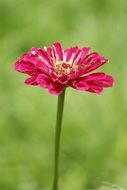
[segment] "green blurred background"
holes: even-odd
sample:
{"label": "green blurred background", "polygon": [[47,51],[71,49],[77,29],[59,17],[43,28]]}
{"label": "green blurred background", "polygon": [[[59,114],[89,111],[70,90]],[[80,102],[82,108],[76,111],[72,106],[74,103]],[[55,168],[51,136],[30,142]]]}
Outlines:
{"label": "green blurred background", "polygon": [[51,190],[53,170],[53,159],[54,131],[57,97],[50,95],[47,91],[37,87],[26,86],[23,82],[27,76],[14,72],[13,65],[16,61],[23,53],[28,51],[33,46],[42,47],[46,45],[50,45],[56,41],[60,41],[65,48],[75,45],[92,47],[92,51],[97,51],[110,59],[110,63],[99,69],[100,71],[104,71],[114,76],[116,81],[114,88],[106,89],[103,94],[99,96],[94,94],[80,92],[72,89],[67,89],[66,96],[63,128],[61,145],[60,190],[81,190],[98,187],[103,182],[115,183],[127,189],[127,0],[41,0],[0,0],[0,100],[0,190]]}

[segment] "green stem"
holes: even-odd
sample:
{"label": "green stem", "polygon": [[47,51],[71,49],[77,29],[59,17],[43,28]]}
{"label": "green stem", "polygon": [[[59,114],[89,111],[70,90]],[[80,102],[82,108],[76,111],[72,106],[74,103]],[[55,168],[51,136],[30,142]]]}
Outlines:
{"label": "green stem", "polygon": [[54,163],[54,173],[53,186],[52,190],[58,190],[58,186],[59,170],[59,159],[60,143],[60,138],[61,134],[62,122],[63,114],[64,104],[65,90],[63,93],[58,96],[57,111],[56,125],[55,138],[55,145],[54,149],[55,147]]}

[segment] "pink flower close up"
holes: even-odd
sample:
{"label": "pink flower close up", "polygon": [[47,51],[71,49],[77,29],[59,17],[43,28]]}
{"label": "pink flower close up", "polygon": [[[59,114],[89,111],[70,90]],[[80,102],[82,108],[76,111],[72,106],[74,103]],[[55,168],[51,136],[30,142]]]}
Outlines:
{"label": "pink flower close up", "polygon": [[38,85],[43,88],[47,88],[50,93],[55,95],[59,95],[63,92],[64,88],[69,86],[75,89],[82,91],[86,91],[99,94],[103,91],[103,88],[108,87],[112,87],[113,83],[113,77],[106,74],[102,72],[90,73],[101,66],[109,60],[105,58],[99,54],[95,52],[90,53],[90,48],[84,48],[80,49],[78,46],[67,49],[63,49],[60,43],[56,42],[58,43],[54,43],[52,47],[44,47],[44,49],[38,48],[33,47],[29,52],[25,54],[16,62],[15,67],[16,71],[29,75],[30,77],[25,80],[25,83],[29,85]]}

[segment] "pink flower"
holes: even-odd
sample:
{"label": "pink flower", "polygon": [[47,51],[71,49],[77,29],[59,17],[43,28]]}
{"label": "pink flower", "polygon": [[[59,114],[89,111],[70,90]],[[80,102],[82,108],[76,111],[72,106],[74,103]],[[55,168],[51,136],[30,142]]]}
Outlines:
{"label": "pink flower", "polygon": [[109,61],[96,52],[90,53],[90,48],[84,48],[80,49],[78,46],[67,49],[63,49],[60,43],[54,43],[52,47],[44,47],[44,49],[38,48],[33,47],[28,53],[23,55],[15,64],[15,69],[19,72],[27,74],[31,77],[25,80],[25,83],[29,85],[38,85],[43,88],[47,88],[51,94],[59,95],[63,92],[64,88],[69,86],[77,90],[86,91],[99,94],[102,92],[104,87],[112,87],[113,83],[113,77],[101,72],[91,73],[91,72]]}

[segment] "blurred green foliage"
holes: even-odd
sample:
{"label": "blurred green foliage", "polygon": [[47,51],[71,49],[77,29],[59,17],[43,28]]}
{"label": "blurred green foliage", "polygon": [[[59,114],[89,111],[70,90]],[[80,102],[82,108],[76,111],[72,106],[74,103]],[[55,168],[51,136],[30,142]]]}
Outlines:
{"label": "blurred green foliage", "polygon": [[37,87],[24,86],[23,81],[27,77],[14,71],[13,65],[22,53],[26,52],[33,46],[42,47],[46,45],[50,45],[56,41],[60,41],[65,48],[73,45],[88,46],[99,52],[110,59],[110,63],[100,69],[114,76],[116,81],[114,88],[108,89],[100,96],[88,93],[84,93],[71,89],[67,89],[65,105],[64,120],[61,147],[60,190],[83,190],[87,188],[97,188],[104,180],[127,188],[127,52],[127,0],[121,0],[35,0],[0,0],[0,100],[0,190],[51,190],[53,167],[53,152],[54,130],[57,97],[49,95],[47,91]]}

